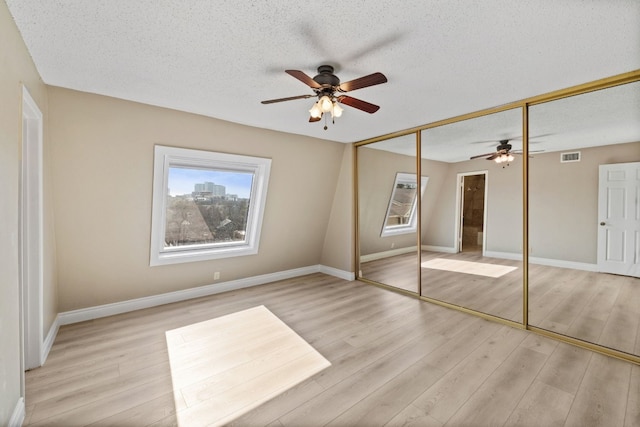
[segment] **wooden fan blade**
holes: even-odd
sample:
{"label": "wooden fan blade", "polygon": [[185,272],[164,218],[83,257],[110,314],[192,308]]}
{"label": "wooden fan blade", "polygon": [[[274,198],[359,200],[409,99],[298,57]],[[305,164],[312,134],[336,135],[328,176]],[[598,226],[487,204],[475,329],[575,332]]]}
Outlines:
{"label": "wooden fan blade", "polygon": [[268,104],[281,102],[299,99],[304,99],[316,96],[317,95],[299,95],[301,96],[296,96],[269,100],[261,101],[262,104]]}
{"label": "wooden fan blade", "polygon": [[487,156],[487,160],[493,160],[501,155],[501,153],[494,153],[494,154],[488,157]]}
{"label": "wooden fan blade", "polygon": [[310,116],[309,121],[310,123],[320,121],[321,119],[321,117],[316,117],[318,118]]}
{"label": "wooden fan blade", "polygon": [[337,97],[337,101],[341,103],[352,107],[366,112],[372,114],[379,110],[380,107],[376,105],[345,95]]}
{"label": "wooden fan blade", "polygon": [[345,92],[351,91],[375,85],[381,84],[387,82],[387,78],[381,72],[377,72],[372,74],[356,79],[340,84],[339,89],[340,91]]}
{"label": "wooden fan blade", "polygon": [[321,85],[320,85],[314,80],[309,76],[303,72],[298,70],[285,70],[285,72],[304,83],[310,87],[313,88],[321,88]]}
{"label": "wooden fan blade", "polygon": [[488,156],[491,156],[497,154],[494,152],[490,153],[488,153],[480,155],[478,155],[470,157],[470,160],[477,159],[475,158],[480,158]]}

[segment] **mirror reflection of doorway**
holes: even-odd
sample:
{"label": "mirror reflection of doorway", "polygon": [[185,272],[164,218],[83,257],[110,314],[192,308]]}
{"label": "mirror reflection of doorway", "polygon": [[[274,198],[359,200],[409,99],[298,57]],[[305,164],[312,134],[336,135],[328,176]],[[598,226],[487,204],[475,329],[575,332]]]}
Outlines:
{"label": "mirror reflection of doorway", "polygon": [[486,180],[485,173],[477,173],[479,174],[465,175],[461,176],[461,205],[460,217],[461,223],[459,241],[460,242],[459,251],[464,252],[483,252],[485,214],[485,206]]}

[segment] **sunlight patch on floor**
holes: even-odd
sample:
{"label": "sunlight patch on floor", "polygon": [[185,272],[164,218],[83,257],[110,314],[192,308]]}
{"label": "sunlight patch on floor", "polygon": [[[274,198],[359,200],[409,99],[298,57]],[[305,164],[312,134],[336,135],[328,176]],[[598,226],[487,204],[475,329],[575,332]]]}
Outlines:
{"label": "sunlight patch on floor", "polygon": [[420,265],[424,268],[428,268],[462,273],[478,275],[497,278],[517,269],[517,267],[474,262],[436,258],[424,262]]}
{"label": "sunlight patch on floor", "polygon": [[326,359],[263,305],[253,308],[165,332],[170,362],[178,424],[183,427],[223,425],[285,391],[331,365]]}

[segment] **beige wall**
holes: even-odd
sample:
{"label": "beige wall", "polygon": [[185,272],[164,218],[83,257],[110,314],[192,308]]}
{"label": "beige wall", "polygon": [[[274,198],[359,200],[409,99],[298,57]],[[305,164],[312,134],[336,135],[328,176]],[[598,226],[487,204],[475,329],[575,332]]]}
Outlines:
{"label": "beige wall", "polygon": [[422,245],[446,247],[452,247],[451,242],[454,231],[452,227],[455,221],[451,221],[451,216],[455,210],[455,194],[451,195],[451,183],[455,191],[455,178],[453,183],[450,182],[450,173],[451,165],[444,162],[423,159],[421,164],[422,174],[429,177],[428,191],[422,201],[422,221],[421,225],[422,239]]}
{"label": "beige wall", "polygon": [[[516,161],[512,165],[505,167],[483,159],[472,160],[449,164],[438,162],[431,162],[431,169],[439,170],[442,182],[438,197],[431,200],[425,200],[426,206],[422,209],[426,211],[432,210],[431,219],[423,223],[423,245],[442,247],[452,249],[456,247],[455,238],[457,180],[457,174],[487,171],[488,192],[486,210],[486,250],[491,251],[516,253],[521,252],[522,230],[522,174],[521,163]],[[423,162],[423,175],[425,167]]]}
{"label": "beige wall", "polygon": [[[530,256],[539,258],[593,264],[597,262],[598,165],[603,164],[640,161],[640,142],[610,146],[582,149],[582,161],[574,163],[560,163],[560,153],[539,153],[530,159],[530,190],[529,233]],[[521,163],[517,160],[507,168],[480,158],[450,165],[431,220],[423,234],[423,244],[448,247],[455,247],[456,178],[458,173],[488,170],[487,221],[486,227],[487,251],[517,254],[522,253],[522,174]]]}
{"label": "beige wall", "polygon": [[[51,116],[51,134],[54,141],[54,183],[59,190],[55,198],[56,228],[58,236],[59,308],[60,312],[212,284],[214,272],[221,272],[221,282],[320,264],[323,260],[323,247],[327,247],[324,259],[334,268],[347,268],[350,263],[339,256],[332,260],[326,255],[335,249],[347,255],[343,236],[334,226],[344,214],[333,214],[331,233],[327,240],[327,231],[345,150],[344,144],[243,126],[201,116],[90,94],[51,87],[49,93]],[[153,149],[156,144],[272,158],[271,173],[259,251],[257,255],[208,261],[149,267],[149,254],[153,161]]]}
{"label": "beige wall", "polygon": [[[416,167],[415,157],[402,155],[363,146],[358,148],[358,171],[359,227],[360,255],[363,256],[408,247],[417,247],[416,233],[380,237],[397,172],[415,173]],[[429,182],[425,191],[429,191]]]}
{"label": "beige wall", "polygon": [[[492,251],[507,252],[520,252],[522,228],[522,172],[518,164],[503,168],[495,163],[490,163],[483,159],[449,164],[442,162],[424,159],[421,166],[423,176],[429,177],[422,204],[422,245],[450,248],[455,248],[456,190],[457,173],[462,173],[489,170],[489,198],[487,218],[487,249]],[[359,198],[362,207],[359,212],[360,240],[360,255],[368,255],[416,245],[416,239],[414,234],[384,237],[380,237],[381,228],[384,220],[396,172],[410,172],[415,170],[415,158],[374,149],[364,146],[358,148]]]}
{"label": "beige wall", "polygon": [[45,337],[56,315],[57,304],[53,222],[51,206],[52,186],[50,178],[50,140],[48,136],[48,114],[46,89],[36,69],[4,2],[0,2],[0,97],[2,101],[0,111],[0,242],[0,335],[0,425],[6,425],[20,397],[20,361],[21,357],[18,260],[19,248],[19,203],[21,159],[21,121],[22,83],[26,86],[44,115],[44,261],[44,319],[43,330]]}
{"label": "beige wall", "polygon": [[354,272],[354,223],[353,158],[353,145],[345,144],[343,151],[342,161],[332,204],[331,214],[326,233],[323,249],[321,264],[349,272]]}
{"label": "beige wall", "polygon": [[640,142],[591,148],[581,149],[581,161],[573,163],[560,163],[560,153],[538,153],[530,162],[530,256],[535,257],[593,264],[597,263],[598,201],[598,187],[599,165],[640,161]]}
{"label": "beige wall", "polygon": [[[560,152],[536,154],[530,161],[530,256],[540,258],[594,264],[597,260],[598,165],[640,161],[640,142],[582,149],[582,161],[574,163],[560,163]],[[517,254],[522,253],[522,173],[521,164],[518,160],[506,167],[481,159],[450,164],[423,160],[423,175],[430,176],[429,185],[431,191],[423,201],[422,244],[451,248],[455,247],[456,189],[457,173],[488,171],[487,220],[486,229],[487,251]]]}

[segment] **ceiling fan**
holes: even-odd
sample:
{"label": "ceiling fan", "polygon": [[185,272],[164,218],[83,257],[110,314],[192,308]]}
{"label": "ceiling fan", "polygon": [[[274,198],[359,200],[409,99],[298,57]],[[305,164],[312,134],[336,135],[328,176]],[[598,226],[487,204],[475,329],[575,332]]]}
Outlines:
{"label": "ceiling fan", "polygon": [[[379,106],[348,96],[343,93],[388,82],[386,77],[382,73],[378,72],[355,79],[341,84],[339,79],[334,73],[334,67],[330,65],[320,65],[317,70],[319,74],[312,78],[302,71],[296,70],[285,70],[285,72],[309,86],[315,94],[309,94],[261,101],[262,104],[269,104],[299,99],[317,97],[318,101],[311,107],[309,122],[319,122],[325,113],[330,113],[332,118],[340,117],[343,110],[339,104],[343,104],[371,114],[379,110]],[[324,130],[328,129],[325,123]]]}
{"label": "ceiling fan", "polygon": [[[513,154],[522,154],[522,150],[518,150],[512,151],[512,146],[513,145],[509,144],[510,139],[503,139],[505,140],[500,140],[495,152],[478,155],[470,157],[471,160],[484,157],[488,160],[493,160],[497,163],[504,163],[508,164],[515,159]],[[529,151],[529,153],[536,152],[541,152],[545,150],[536,150],[534,151]]]}

